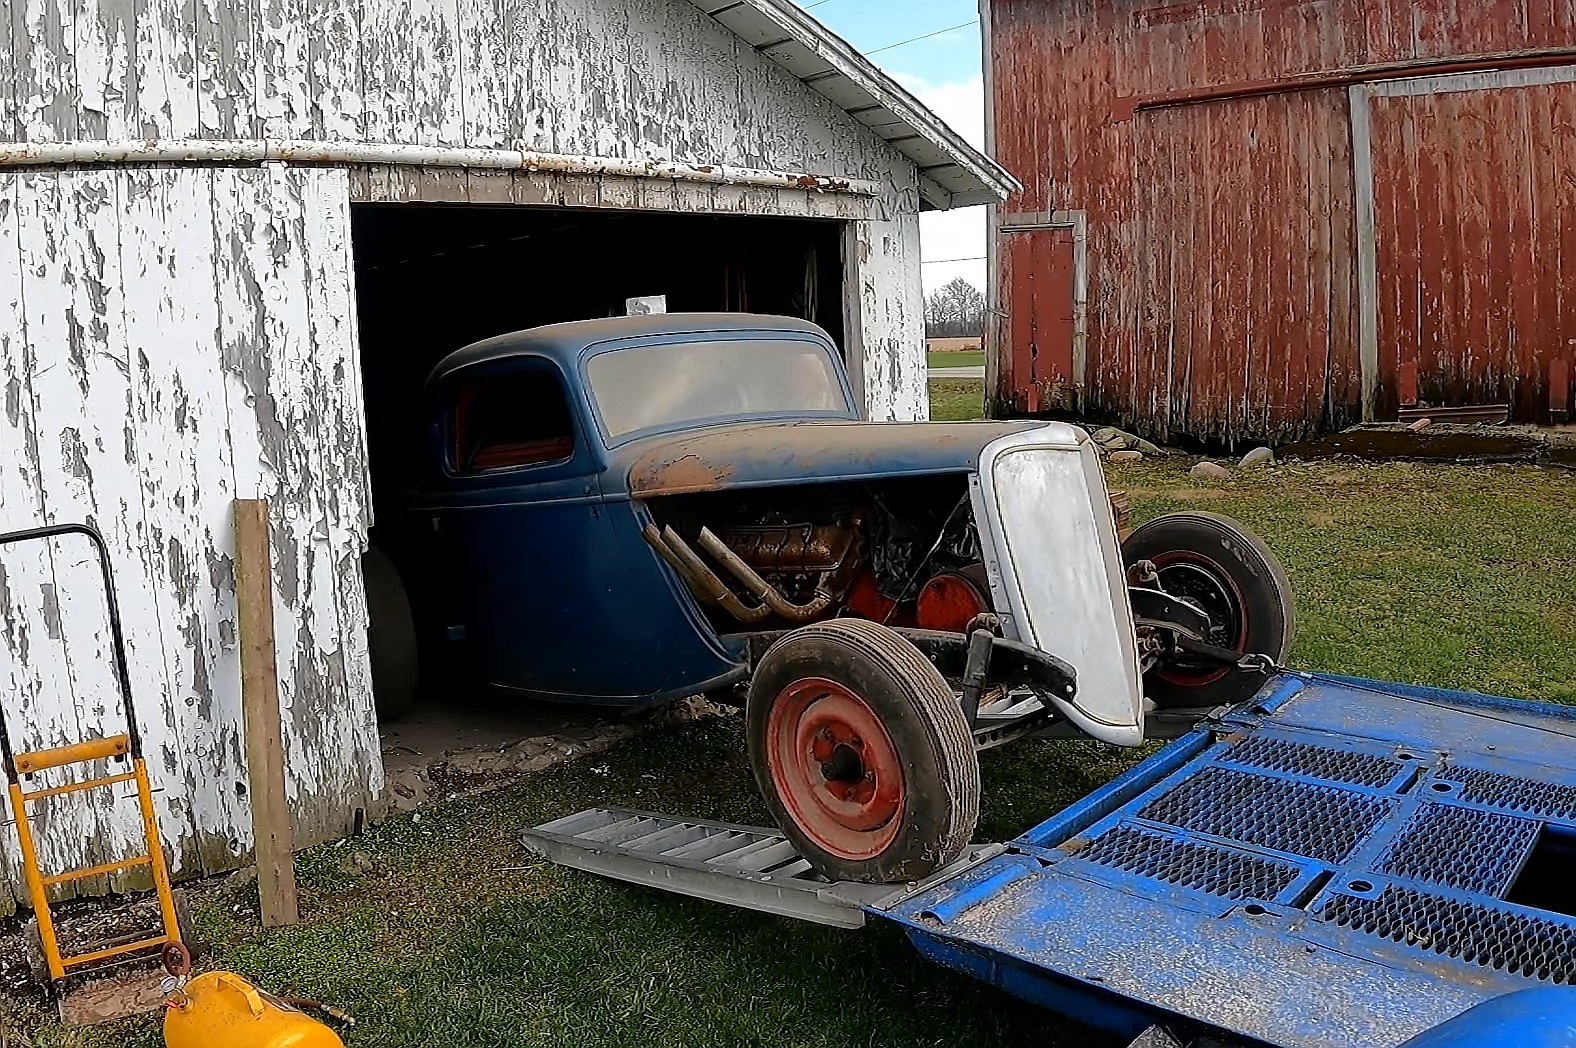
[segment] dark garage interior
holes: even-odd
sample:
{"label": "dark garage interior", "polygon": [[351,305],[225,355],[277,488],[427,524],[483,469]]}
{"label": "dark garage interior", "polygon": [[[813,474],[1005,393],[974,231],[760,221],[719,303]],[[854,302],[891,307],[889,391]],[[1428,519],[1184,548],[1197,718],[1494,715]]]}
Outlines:
{"label": "dark garage interior", "polygon": [[[787,315],[815,321],[842,345],[843,307],[842,223],[838,221],[557,208],[430,205],[359,205],[352,211],[357,303],[375,521],[371,542],[399,563],[411,553],[397,535],[402,494],[416,478],[426,434],[423,388],[430,370],[447,354],[483,338],[544,324],[621,315],[627,298],[664,295],[670,312],[733,311]],[[380,605],[387,589],[368,568],[374,646],[389,639]],[[422,594],[411,593],[416,620],[424,620]],[[385,697],[374,657],[374,675],[382,708]]]}

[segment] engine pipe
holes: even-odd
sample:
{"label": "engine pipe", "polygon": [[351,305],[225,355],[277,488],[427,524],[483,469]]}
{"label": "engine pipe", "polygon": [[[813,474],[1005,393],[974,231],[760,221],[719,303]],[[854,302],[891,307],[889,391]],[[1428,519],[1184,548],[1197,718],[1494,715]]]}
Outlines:
{"label": "engine pipe", "polygon": [[793,604],[745,562],[719,538],[707,528],[702,527],[698,540],[701,546],[721,563],[756,597],[783,619],[797,623],[807,623],[826,613],[836,598],[826,587],[830,573],[823,573],[818,581],[815,598],[803,605]]}
{"label": "engine pipe", "polygon": [[670,527],[661,532],[652,524],[646,524],[642,531],[644,539],[700,597],[717,605],[742,622],[755,623],[767,618],[772,609],[764,604],[752,608],[745,605],[704,563]]}

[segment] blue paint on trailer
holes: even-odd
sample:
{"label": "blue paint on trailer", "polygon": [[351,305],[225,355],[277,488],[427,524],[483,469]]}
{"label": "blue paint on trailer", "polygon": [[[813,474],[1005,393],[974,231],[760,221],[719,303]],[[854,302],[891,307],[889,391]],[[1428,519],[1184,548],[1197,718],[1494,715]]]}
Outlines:
{"label": "blue paint on trailer", "polygon": [[1457,692],[1335,677],[1285,674],[1267,683],[1259,698],[1188,735],[1096,793],[1024,834],[1002,854],[878,914],[900,922],[924,956],[1028,999],[1130,1037],[1155,1023],[1227,1034],[1249,1043],[1299,1048],[1437,1048],[1496,1040],[1509,1044],[1576,1045],[1576,900],[1566,888],[1576,848],[1576,709]]}

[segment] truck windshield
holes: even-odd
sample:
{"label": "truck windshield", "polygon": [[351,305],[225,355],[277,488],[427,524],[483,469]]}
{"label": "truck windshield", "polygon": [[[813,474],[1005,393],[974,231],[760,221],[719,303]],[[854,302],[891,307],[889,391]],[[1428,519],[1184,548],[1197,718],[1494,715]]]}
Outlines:
{"label": "truck windshield", "polygon": [[610,440],[648,429],[716,419],[743,419],[801,413],[846,414],[850,411],[834,360],[824,347],[811,341],[750,339],[678,343],[604,352],[591,358],[587,366],[588,381]]}

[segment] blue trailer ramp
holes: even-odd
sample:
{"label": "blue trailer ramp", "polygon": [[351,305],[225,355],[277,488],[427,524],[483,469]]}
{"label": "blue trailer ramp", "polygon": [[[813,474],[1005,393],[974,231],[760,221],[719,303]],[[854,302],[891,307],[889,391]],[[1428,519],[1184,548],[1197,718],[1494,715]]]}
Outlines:
{"label": "blue trailer ramp", "polygon": [[1576,978],[1576,896],[1567,886],[1576,866],[1576,710],[1343,678],[1284,675],[1267,686],[1256,703],[1200,728],[1121,778],[1013,842],[1004,853],[889,910],[928,957],[1036,1001],[1081,1012],[1131,1034],[1153,1020],[1179,1020],[1289,1048],[1391,1047],[1495,997],[1527,988],[1569,986]]}
{"label": "blue trailer ramp", "polygon": [[[1006,845],[978,849],[924,885],[885,887],[826,884],[777,837],[763,844],[743,835],[770,832],[624,813],[582,814],[527,832],[527,845],[569,865],[724,902],[855,927],[860,915],[897,921],[925,957],[1131,1039],[1156,1026],[1228,1043],[1296,1048],[1389,1048],[1478,1044],[1576,1045],[1576,752],[1576,709],[1331,676],[1281,674],[1251,702],[1208,722],[1102,789]],[[772,854],[770,865],[734,860]]]}

